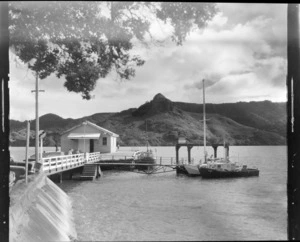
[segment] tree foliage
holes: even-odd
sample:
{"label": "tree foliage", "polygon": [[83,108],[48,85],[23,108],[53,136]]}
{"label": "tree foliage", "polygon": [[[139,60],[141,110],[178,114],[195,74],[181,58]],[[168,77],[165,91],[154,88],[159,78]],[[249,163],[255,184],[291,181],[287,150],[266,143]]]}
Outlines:
{"label": "tree foliage", "polygon": [[59,77],[65,77],[65,87],[70,91],[81,93],[84,99],[91,99],[90,92],[94,89],[99,78],[104,78],[114,70],[121,79],[129,79],[135,75],[135,67],[143,65],[144,61],[140,56],[131,54],[134,41],[145,41],[151,24],[150,15],[172,25],[174,29],[172,39],[180,45],[194,26],[201,28],[211,19],[216,12],[215,4],[209,3],[182,3],[120,2],[62,2],[58,1],[40,2],[14,2],[10,3],[10,45],[16,54],[23,62],[28,63],[28,67],[36,73],[41,80],[54,73]]}
{"label": "tree foliage", "polygon": [[207,21],[211,19],[215,15],[217,10],[215,5],[211,3],[188,2],[161,2],[161,8],[157,10],[157,17],[165,22],[169,21],[174,28],[172,39],[174,41],[179,45],[182,45],[183,41],[185,41],[186,37],[193,27],[201,28],[205,27]]}

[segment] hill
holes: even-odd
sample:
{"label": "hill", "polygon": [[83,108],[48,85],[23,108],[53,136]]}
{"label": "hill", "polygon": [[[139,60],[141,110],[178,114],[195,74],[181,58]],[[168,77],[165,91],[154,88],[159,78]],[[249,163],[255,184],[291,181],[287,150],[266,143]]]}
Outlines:
{"label": "hill", "polygon": [[[45,146],[49,146],[60,145],[60,133],[86,120],[112,131],[120,135],[119,144],[125,146],[142,146],[147,144],[147,137],[150,144],[154,146],[173,145],[177,142],[178,136],[183,136],[193,143],[203,144],[203,105],[199,104],[178,102],[173,102],[165,97],[161,94],[156,94],[152,100],[145,103],[138,108],[133,108],[116,113],[99,113],[77,119],[64,119],[54,114],[46,114],[40,118],[40,129],[46,130],[47,136],[44,142]],[[207,139],[208,143],[222,143],[225,138],[231,145],[286,145],[286,103],[273,103],[269,101],[263,101],[261,102],[246,102],[215,104],[206,104],[207,134]],[[15,120],[11,120],[11,145],[24,145],[24,129],[26,126],[25,122],[20,122]],[[31,139],[34,140],[34,132],[35,122],[32,122],[31,129]]]}

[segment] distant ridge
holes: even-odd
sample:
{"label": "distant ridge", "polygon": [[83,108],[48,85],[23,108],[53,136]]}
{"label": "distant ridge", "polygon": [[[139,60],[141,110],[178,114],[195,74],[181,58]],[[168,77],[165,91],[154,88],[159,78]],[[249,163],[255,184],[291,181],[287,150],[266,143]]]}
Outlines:
{"label": "distant ridge", "polygon": [[[47,131],[47,136],[44,141],[44,145],[48,146],[60,145],[60,133],[86,120],[94,123],[120,135],[119,144],[126,146],[141,146],[146,145],[147,136],[149,141],[150,145],[173,145],[177,142],[178,134],[183,135],[191,142],[203,145],[203,105],[201,104],[178,102],[173,102],[160,93],[154,96],[152,100],[146,102],[139,107],[130,109],[115,113],[98,113],[77,119],[65,119],[55,114],[47,114],[40,117],[40,129]],[[275,103],[268,101],[260,101],[256,102],[244,102],[216,104],[206,103],[207,125],[207,139],[208,143],[217,142],[223,142],[223,137],[232,145],[286,145],[286,124],[287,120],[286,111],[286,103]],[[11,138],[11,145],[24,145],[24,129],[27,123],[14,120],[10,120]],[[35,122],[31,122],[32,136],[34,138],[34,132]],[[146,119],[147,121],[147,135],[146,132]]]}

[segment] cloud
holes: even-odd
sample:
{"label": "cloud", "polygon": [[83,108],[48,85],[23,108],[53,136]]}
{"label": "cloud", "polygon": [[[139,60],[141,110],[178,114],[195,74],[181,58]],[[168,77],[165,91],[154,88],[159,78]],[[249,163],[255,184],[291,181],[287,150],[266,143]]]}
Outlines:
{"label": "cloud", "polygon": [[[92,94],[96,97],[90,101],[82,100],[81,94],[71,93],[63,87],[64,79],[58,79],[53,75],[40,81],[40,88],[45,89],[45,93],[40,93],[40,114],[55,113],[65,118],[72,117],[80,117],[99,112],[116,112],[131,108],[137,107],[153,98],[157,93],[161,93],[172,101],[202,103],[202,80],[205,79],[207,102],[217,103],[228,102],[268,100],[275,101],[286,101],[286,94],[285,79],[287,71],[286,52],[286,4],[252,4],[218,3],[220,11],[204,29],[190,33],[182,46],[177,46],[169,39],[170,31],[170,26],[163,26],[153,21],[152,31],[160,40],[164,40],[164,45],[149,43],[147,48],[140,43],[131,53],[139,54],[146,59],[146,63],[136,69],[136,76],[130,81],[115,81],[114,73],[97,81],[97,85]],[[31,91],[35,86],[35,80],[25,65],[16,60],[11,62],[11,118],[34,118],[34,95]]]}
{"label": "cloud", "polygon": [[265,27],[262,32],[264,39],[272,46],[273,52],[282,56],[286,56],[287,16],[287,4],[281,4],[259,3],[218,3],[218,8],[222,11],[223,15],[228,16],[227,27],[230,28],[239,24],[243,25],[247,24],[251,24],[257,19],[264,19],[268,21]]}
{"label": "cloud", "polygon": [[[203,89],[203,81],[197,81],[191,84],[188,84],[184,85],[184,89],[186,90],[193,89],[197,89],[199,90]],[[205,79],[204,84],[205,88],[212,86],[217,82],[207,79]]]}

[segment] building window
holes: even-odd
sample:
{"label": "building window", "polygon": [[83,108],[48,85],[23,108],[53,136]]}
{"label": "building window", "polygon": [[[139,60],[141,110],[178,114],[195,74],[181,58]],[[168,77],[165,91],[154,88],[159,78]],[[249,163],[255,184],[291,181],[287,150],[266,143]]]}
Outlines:
{"label": "building window", "polygon": [[103,142],[103,146],[106,145],[107,145],[107,137],[103,137],[102,144]]}

